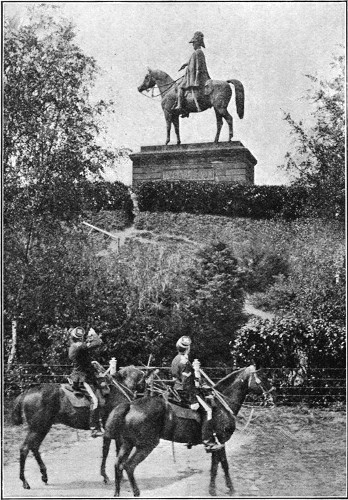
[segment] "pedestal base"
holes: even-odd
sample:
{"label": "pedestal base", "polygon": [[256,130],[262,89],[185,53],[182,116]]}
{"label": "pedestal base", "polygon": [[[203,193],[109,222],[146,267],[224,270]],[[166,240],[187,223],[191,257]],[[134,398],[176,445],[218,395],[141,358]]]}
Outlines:
{"label": "pedestal base", "polygon": [[203,143],[162,146],[142,146],[140,153],[131,154],[130,157],[133,163],[133,186],[137,186],[140,182],[166,180],[174,181],[181,180],[208,181],[213,182],[237,182],[247,184],[254,184],[254,167],[257,161],[247,148],[239,141],[216,143]]}

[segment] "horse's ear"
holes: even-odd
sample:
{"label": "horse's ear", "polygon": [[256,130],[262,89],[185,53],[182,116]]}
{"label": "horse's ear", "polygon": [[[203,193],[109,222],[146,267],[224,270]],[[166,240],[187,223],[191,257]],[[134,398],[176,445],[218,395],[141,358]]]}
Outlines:
{"label": "horse's ear", "polygon": [[151,69],[148,65],[147,68],[147,69],[149,73],[151,73]]}

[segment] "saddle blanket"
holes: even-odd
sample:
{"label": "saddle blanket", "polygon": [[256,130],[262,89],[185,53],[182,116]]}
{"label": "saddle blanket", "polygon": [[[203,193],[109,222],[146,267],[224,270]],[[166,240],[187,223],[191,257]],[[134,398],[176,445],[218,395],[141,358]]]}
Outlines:
{"label": "saddle blanket", "polygon": [[177,417],[185,419],[196,420],[197,422],[201,422],[201,418],[199,413],[196,411],[189,408],[183,407],[173,403],[174,402],[169,402],[170,406]]}
{"label": "saddle blanket", "polygon": [[75,391],[72,388],[69,384],[61,384],[61,387],[65,394],[69,400],[73,407],[90,407],[91,403],[89,399],[84,393]]}

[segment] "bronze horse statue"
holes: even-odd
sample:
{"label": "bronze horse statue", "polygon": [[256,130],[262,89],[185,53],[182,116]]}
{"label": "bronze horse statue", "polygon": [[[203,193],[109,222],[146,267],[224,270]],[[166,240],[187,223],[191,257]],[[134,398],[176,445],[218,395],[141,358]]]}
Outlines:
{"label": "bronze horse statue", "polygon": [[[140,496],[140,491],[134,477],[135,467],[144,460],[159,443],[161,438],[175,442],[188,443],[189,447],[193,445],[201,444],[201,424],[194,416],[198,413],[188,409],[184,411],[193,413],[190,418],[183,418],[173,404],[160,395],[142,397],[132,402],[126,402],[119,405],[109,414],[105,429],[101,473],[106,483],[108,479],[105,472],[105,462],[111,440],[115,438],[117,453],[115,468],[115,497],[120,496],[120,486],[123,468],[126,471],[135,496]],[[213,418],[215,434],[221,444],[227,443],[236,428],[235,418],[239,411],[248,392],[264,395],[266,401],[273,402],[271,395],[265,388],[266,381],[262,381],[253,364],[228,375],[213,386],[216,396],[213,411]],[[221,463],[225,476],[226,485],[231,495],[234,491],[226,455],[225,447],[212,453],[211,460],[211,473],[209,491],[211,495],[216,496],[216,487],[215,483],[219,463]]]}
{"label": "bronze horse statue", "polygon": [[[48,480],[46,467],[39,452],[39,447],[54,423],[61,423],[74,428],[88,430],[90,409],[89,402],[85,401],[84,406],[74,407],[64,387],[69,384],[49,383],[30,388],[17,397],[13,407],[12,418],[14,425],[22,425],[24,416],[28,426],[28,433],[20,449],[20,478],[25,489],[31,489],[25,477],[25,464],[28,453],[31,450],[39,466],[43,483],[47,484]],[[110,382],[110,392],[105,398],[105,404],[102,408],[102,420],[104,424],[111,410],[122,402],[134,399],[136,391],[143,391],[145,387],[145,376],[143,372],[131,365],[120,370],[114,375],[115,383]]]}
{"label": "bronze horse statue", "polygon": [[[244,87],[240,81],[232,79],[226,81],[210,79],[205,83],[204,92],[195,97],[191,90],[185,93],[185,112],[181,115],[186,117],[191,113],[199,112],[195,99],[197,99],[201,112],[213,107],[216,115],[217,131],[214,142],[218,143],[224,117],[229,127],[229,142],[233,137],[233,119],[227,110],[232,94],[230,84],[234,85],[237,114],[241,120],[244,115]],[[171,124],[173,123],[177,139],[177,144],[181,144],[179,126],[179,116],[181,111],[174,109],[177,99],[177,86],[181,79],[174,81],[166,72],[159,70],[153,70],[148,67],[148,72],[145,77],[143,83],[138,87],[139,93],[155,87],[157,84],[161,97],[161,102],[167,126],[167,133],[166,146],[170,141]]]}

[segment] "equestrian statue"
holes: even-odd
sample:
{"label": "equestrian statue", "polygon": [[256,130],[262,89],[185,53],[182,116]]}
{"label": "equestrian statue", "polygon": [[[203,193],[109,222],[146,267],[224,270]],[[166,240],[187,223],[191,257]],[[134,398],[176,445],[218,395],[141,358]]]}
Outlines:
{"label": "equestrian statue", "polygon": [[244,88],[240,80],[232,79],[224,81],[211,79],[207,67],[204,53],[201,47],[205,48],[203,32],[197,31],[189,43],[193,44],[194,51],[188,62],[181,66],[180,71],[185,68],[185,75],[177,80],[173,80],[168,74],[160,70],[153,70],[149,68],[143,82],[138,88],[141,93],[157,86],[160,92],[162,108],[165,116],[167,131],[166,146],[170,141],[170,130],[173,123],[177,139],[177,144],[181,144],[179,128],[179,117],[188,117],[190,113],[201,112],[213,107],[216,115],[217,130],[214,142],[218,143],[224,117],[229,127],[229,142],[233,137],[233,119],[227,110],[232,94],[230,84],[234,85],[237,114],[241,120],[244,115]]}

